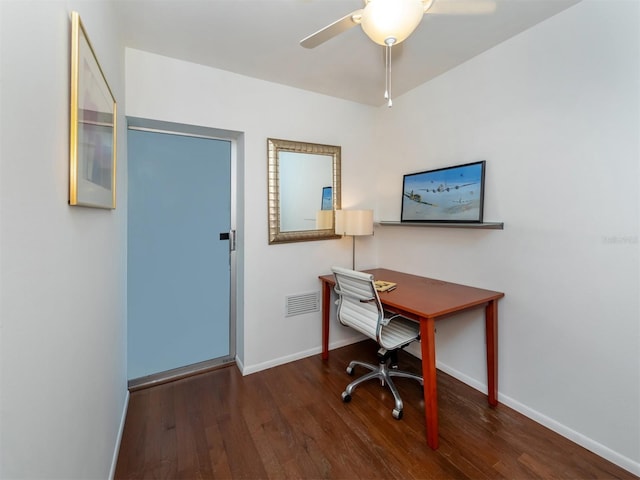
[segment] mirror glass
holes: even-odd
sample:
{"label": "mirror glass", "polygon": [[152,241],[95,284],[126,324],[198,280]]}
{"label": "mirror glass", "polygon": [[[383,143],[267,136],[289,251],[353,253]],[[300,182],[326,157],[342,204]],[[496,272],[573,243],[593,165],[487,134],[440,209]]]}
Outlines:
{"label": "mirror glass", "polygon": [[340,147],[302,142],[274,139],[268,139],[268,169],[269,243],[279,243],[338,238],[334,231],[335,210],[340,209]]}

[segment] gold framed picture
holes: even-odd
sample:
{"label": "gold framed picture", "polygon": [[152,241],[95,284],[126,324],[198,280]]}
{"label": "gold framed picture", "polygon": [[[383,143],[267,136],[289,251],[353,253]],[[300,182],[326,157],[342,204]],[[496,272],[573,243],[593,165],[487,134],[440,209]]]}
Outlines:
{"label": "gold framed picture", "polygon": [[116,129],[117,107],[115,99],[104,75],[78,13],[71,12],[71,73],[69,201],[70,205],[110,209],[116,209]]}

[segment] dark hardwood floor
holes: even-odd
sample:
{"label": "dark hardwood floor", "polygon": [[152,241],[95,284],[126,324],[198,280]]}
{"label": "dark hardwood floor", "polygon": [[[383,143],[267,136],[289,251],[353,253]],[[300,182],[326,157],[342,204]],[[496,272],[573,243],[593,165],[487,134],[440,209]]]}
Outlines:
{"label": "dark hardwood floor", "polygon": [[[414,381],[399,378],[396,383],[404,401],[404,417],[399,421],[391,417],[393,402],[390,392],[374,381],[358,386],[350,403],[343,403],[340,395],[350,378],[344,370],[351,358],[376,362],[376,344],[367,341],[332,351],[328,362],[322,362],[319,355],[243,377],[233,366],[132,393],[115,475],[116,479],[160,478],[165,479],[227,478],[236,479],[527,479],[593,479],[638,478],[503,405],[490,409],[484,395],[438,370],[440,449],[431,451],[425,444],[424,409],[421,387]],[[420,372],[420,362],[404,351],[400,356],[400,368]],[[356,377],[364,371],[356,369]]]}

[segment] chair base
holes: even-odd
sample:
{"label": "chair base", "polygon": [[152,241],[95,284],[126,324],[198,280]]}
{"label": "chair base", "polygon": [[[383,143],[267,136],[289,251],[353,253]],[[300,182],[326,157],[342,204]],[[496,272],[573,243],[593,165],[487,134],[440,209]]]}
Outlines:
{"label": "chair base", "polygon": [[351,361],[346,370],[349,375],[353,375],[354,367],[359,365],[371,371],[350,383],[342,394],[342,399],[345,403],[351,401],[351,396],[356,387],[362,383],[374,378],[379,379],[382,386],[387,386],[393,394],[395,402],[395,406],[392,412],[392,416],[398,420],[402,418],[403,407],[403,403],[398,391],[391,377],[400,377],[413,379],[419,382],[424,387],[423,378],[419,375],[409,372],[398,370],[395,367],[389,368],[390,358],[394,359],[395,364],[395,352],[387,352],[382,349],[378,354],[380,360],[378,365],[357,361]]}

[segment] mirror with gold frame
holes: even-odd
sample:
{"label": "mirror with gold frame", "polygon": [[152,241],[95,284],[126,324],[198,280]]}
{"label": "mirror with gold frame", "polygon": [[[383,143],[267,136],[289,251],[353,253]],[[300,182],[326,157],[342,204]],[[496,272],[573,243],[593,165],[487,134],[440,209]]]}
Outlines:
{"label": "mirror with gold frame", "polygon": [[341,147],[336,146],[267,138],[268,154],[268,204],[269,226],[269,244],[305,241],[341,238],[334,232],[335,211],[341,208]]}

